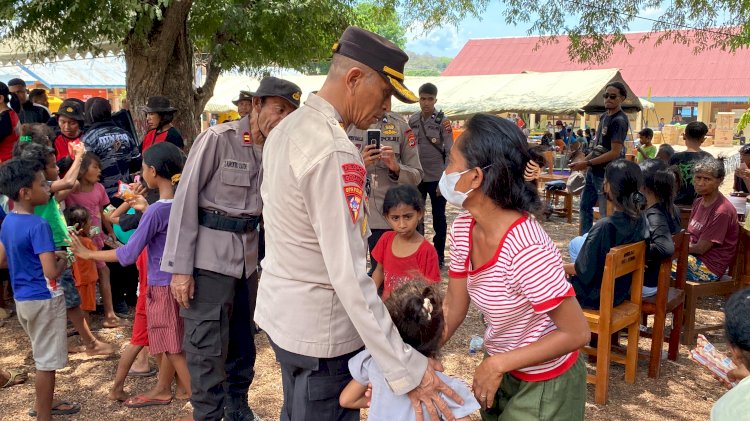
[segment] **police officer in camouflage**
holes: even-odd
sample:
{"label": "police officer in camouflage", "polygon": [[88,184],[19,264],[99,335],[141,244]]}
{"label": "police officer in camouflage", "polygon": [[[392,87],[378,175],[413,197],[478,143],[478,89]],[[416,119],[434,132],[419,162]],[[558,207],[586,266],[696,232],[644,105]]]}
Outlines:
{"label": "police officer in camouflage", "polygon": [[[404,118],[394,112],[386,112],[381,121],[369,128],[381,130],[381,147],[378,151],[376,145],[367,145],[366,130],[357,129],[354,125],[350,126],[347,132],[349,138],[360,151],[368,173],[369,189],[369,207],[368,224],[371,230],[371,235],[368,239],[368,246],[370,253],[379,240],[383,233],[391,229],[390,225],[383,214],[383,202],[387,191],[392,187],[402,184],[418,185],[422,178],[422,171],[415,137]],[[375,270],[377,263],[370,254],[371,264],[370,274]]]}
{"label": "police officer in camouflage", "polygon": [[[421,110],[410,117],[409,124],[417,139],[419,154],[423,172],[423,180],[418,186],[424,201],[429,194],[432,209],[434,234],[433,242],[438,254],[440,268],[444,266],[444,254],[447,228],[445,211],[446,201],[441,195],[438,188],[438,184],[446,165],[447,157],[453,144],[452,129],[450,121],[446,119],[442,111],[436,112],[435,105],[437,98],[437,87],[430,83],[425,83],[419,89],[419,102]],[[420,232],[424,234],[424,227],[423,222],[420,226]]]}

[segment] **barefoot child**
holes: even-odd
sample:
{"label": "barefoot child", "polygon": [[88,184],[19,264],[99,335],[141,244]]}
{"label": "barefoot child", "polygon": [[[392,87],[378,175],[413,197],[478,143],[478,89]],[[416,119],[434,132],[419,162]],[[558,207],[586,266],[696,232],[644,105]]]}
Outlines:
{"label": "barefoot child", "polygon": [[61,401],[53,402],[56,370],[64,368],[67,362],[66,312],[63,291],[57,284],[56,280],[68,264],[64,252],[57,252],[50,226],[44,219],[34,214],[34,207],[46,204],[49,200],[49,187],[45,179],[42,166],[36,161],[13,159],[0,165],[0,192],[8,196],[15,202],[13,212],[6,216],[0,234],[0,267],[8,267],[19,322],[30,339],[36,368],[35,385],[36,394],[35,409],[29,412],[39,420],[50,421],[52,414],[73,414],[80,411],[80,404]]}
{"label": "barefoot child", "polygon": [[[443,333],[445,322],[442,309],[442,300],[435,286],[428,286],[420,282],[411,282],[395,289],[385,304],[394,324],[404,341],[417,351],[430,358],[436,358],[439,351],[441,337]],[[375,420],[396,420],[405,421],[417,419],[408,395],[396,395],[389,387],[382,372],[366,349],[350,359],[348,365],[353,378],[340,394],[340,405],[345,408],[359,409],[368,407],[368,399],[370,401],[368,418]],[[465,383],[440,372],[435,373],[464,400],[464,405],[459,405],[448,399],[445,400],[455,418],[460,421],[469,420],[469,415],[480,409],[479,404]],[[371,399],[365,396],[368,385],[372,385]]]}
{"label": "barefoot child", "polygon": [[372,277],[378,289],[384,284],[382,299],[387,300],[392,291],[401,283],[417,277],[432,283],[440,283],[440,274],[436,249],[417,231],[417,226],[424,215],[424,204],[419,191],[412,185],[402,185],[389,189],[386,193],[383,204],[383,214],[393,230],[384,233],[372,251],[373,257],[378,263]]}
{"label": "barefoot child", "polygon": [[[81,311],[82,309],[88,322],[89,318],[89,313],[96,310],[96,284],[98,280],[98,274],[95,262],[91,260],[81,259],[76,259],[72,266],[75,285],[81,298]],[[67,225],[76,231],[73,233],[78,236],[82,244],[90,250],[97,250],[96,246],[91,238],[89,238],[91,227],[91,218],[86,208],[78,205],[74,205],[65,209],[64,214]]]}
{"label": "barefoot child", "polygon": [[[152,146],[143,154],[142,175],[150,188],[158,188],[160,200],[146,208],[138,227],[127,244],[115,250],[91,251],[84,247],[76,236],[72,236],[72,248],[77,257],[105,261],[118,262],[123,265],[132,265],[144,249],[148,246],[148,278],[146,311],[148,323],[148,339],[151,355],[165,353],[166,358],[162,357],[158,384],[156,388],[144,394],[126,400],[125,405],[129,407],[141,407],[170,404],[172,397],[171,385],[176,371],[183,390],[190,390],[189,376],[185,356],[182,349],[183,331],[183,321],[179,314],[178,305],[171,293],[170,286],[171,275],[160,270],[160,263],[166,239],[167,228],[175,187],[184,164],[183,153],[171,143],[163,142]],[[145,206],[145,200],[141,197],[131,200],[131,205]],[[128,357],[135,359],[137,351],[133,350]],[[118,371],[125,364],[121,361]]]}
{"label": "barefoot child", "polygon": [[[55,244],[58,251],[65,251],[69,238],[67,230],[67,225],[60,210],[59,201],[63,200],[73,187],[76,181],[84,152],[83,145],[74,146],[75,159],[69,171],[63,179],[59,179],[55,158],[55,152],[53,148],[45,146],[32,137],[33,142],[21,142],[14,150],[14,154],[21,159],[37,162],[42,167],[47,182],[50,186],[50,195],[47,203],[35,207],[34,214],[44,218],[51,227]],[[81,308],[81,299],[75,283],[71,268],[67,267],[58,279],[58,283],[64,292],[67,315],[83,342],[83,346],[73,346],[69,348],[69,352],[85,352],[89,355],[108,355],[114,353],[114,347],[109,344],[99,341],[92,333]]]}
{"label": "barefoot child", "polygon": [[[79,185],[66,199],[66,206],[80,205],[88,209],[92,222],[92,226],[97,227],[100,232],[91,238],[100,251],[104,246],[105,240],[104,231],[111,232],[111,227],[104,216],[104,209],[110,202],[103,185],[99,181],[101,174],[101,163],[98,157],[92,153],[86,153],[81,164],[78,179]],[[103,328],[115,328],[120,326],[120,320],[114,311],[109,269],[103,261],[96,261],[97,266],[100,289],[104,307],[105,317]]]}

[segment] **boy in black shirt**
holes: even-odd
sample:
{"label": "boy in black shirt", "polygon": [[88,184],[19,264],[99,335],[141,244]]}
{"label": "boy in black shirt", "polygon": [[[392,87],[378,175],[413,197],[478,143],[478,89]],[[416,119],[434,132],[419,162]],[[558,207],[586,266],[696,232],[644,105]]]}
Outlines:
{"label": "boy in black shirt", "polygon": [[704,151],[700,148],[705,139],[708,129],[705,123],[697,121],[688,124],[685,131],[684,136],[685,143],[687,151],[675,153],[670,160],[668,164],[677,166],[679,168],[681,177],[681,186],[674,201],[677,206],[692,206],[693,202],[697,197],[693,183],[693,167],[699,161],[707,157],[713,157],[710,153]]}

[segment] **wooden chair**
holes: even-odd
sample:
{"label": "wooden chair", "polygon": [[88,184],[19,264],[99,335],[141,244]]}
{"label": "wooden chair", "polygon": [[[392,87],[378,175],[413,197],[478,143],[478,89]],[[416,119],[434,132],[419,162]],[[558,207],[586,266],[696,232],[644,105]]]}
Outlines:
{"label": "wooden chair", "polygon": [[[585,353],[596,356],[596,375],[587,375],[587,381],[595,384],[595,401],[599,404],[606,404],[608,392],[610,360],[625,364],[625,382],[632,384],[635,380],[638,356],[638,342],[640,326],[641,300],[644,272],[645,242],[640,242],[612,248],[607,254],[601,288],[600,310],[583,310],[592,332],[598,335],[596,348],[588,346],[581,349]],[[628,274],[633,274],[630,292],[630,299],[613,308],[615,279]],[[618,354],[611,354],[611,338],[613,334],[627,328],[628,332],[628,342],[625,358]]]}
{"label": "wooden chair", "polygon": [[743,287],[741,281],[748,282],[748,276],[746,264],[750,259],[750,233],[741,226],[735,256],[729,267],[729,274],[714,282],[700,282],[686,281],[684,290],[686,294],[683,341],[683,345],[694,346],[699,333],[715,330],[724,328],[722,323],[696,327],[696,314],[698,298],[709,296],[723,295],[728,296]]}
{"label": "wooden chair", "polygon": [[[573,223],[573,196],[580,196],[580,192],[575,194],[565,190],[545,190],[545,203],[549,204],[552,208],[552,214],[565,217],[568,223]],[[554,168],[555,154],[551,151],[546,151],[544,154],[548,169],[548,175],[553,176],[554,174]],[[563,199],[563,207],[557,207],[559,199]],[[560,177],[561,180],[567,180],[567,177]]]}
{"label": "wooden chair", "polygon": [[[687,265],[689,238],[684,230],[672,236],[675,247],[674,255],[664,259],[660,266],[656,295],[644,298],[642,305],[642,322],[645,326],[648,315],[654,315],[654,321],[652,330],[650,334],[642,332],[641,336],[650,337],[652,341],[649,356],[649,364],[648,377],[658,378],[660,374],[662,349],[665,341],[669,342],[668,358],[673,361],[677,360],[681,332],[683,320],[683,313],[685,298],[685,281]],[[670,286],[673,259],[677,259],[677,270],[674,287]],[[670,334],[665,336],[666,315],[672,313],[672,324]]]}
{"label": "wooden chair", "polygon": [[678,206],[679,211],[680,209],[681,228],[687,231],[690,220],[690,216],[692,211],[692,207],[690,206]]}

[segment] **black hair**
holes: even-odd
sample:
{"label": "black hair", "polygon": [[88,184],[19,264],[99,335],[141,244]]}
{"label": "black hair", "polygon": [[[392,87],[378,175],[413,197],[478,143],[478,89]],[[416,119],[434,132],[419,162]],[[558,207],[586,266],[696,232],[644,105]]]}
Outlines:
{"label": "black hair", "polygon": [[437,356],[445,323],[442,307],[442,299],[436,287],[431,285],[427,285],[419,279],[402,285],[394,290],[385,302],[386,307],[396,328],[404,341],[416,350],[429,358],[433,358]]}
{"label": "black hair", "polygon": [[65,177],[65,176],[72,166],[73,162],[73,160],[70,156],[66,156],[57,161],[58,171],[59,171],[59,175],[61,178]]}
{"label": "black hair", "polygon": [[157,176],[170,180],[177,174],[181,174],[184,166],[185,160],[184,154],[178,147],[171,143],[167,142],[160,142],[152,146],[146,150],[143,155],[143,162],[147,165],[155,168]]}
{"label": "black hair", "polygon": [[438,90],[436,86],[434,84],[430,83],[426,83],[422,85],[421,85],[418,91],[418,94],[424,94],[422,93],[429,95],[437,96]]}
{"label": "black hair", "polygon": [[66,208],[63,212],[66,222],[68,226],[75,226],[79,229],[82,229],[90,220],[90,216],[88,211],[85,207],[78,205],[74,205]]}
{"label": "black hair", "polygon": [[674,198],[676,194],[677,188],[680,184],[679,171],[675,171],[677,167],[669,167],[664,161],[657,159],[649,159],[640,164],[643,175],[643,187],[654,193],[662,204],[664,204],[667,210],[672,211],[674,204]]}
{"label": "black hair", "polygon": [[713,177],[722,180],[726,177],[725,158],[723,157],[714,158],[714,157],[709,156],[702,159],[695,164],[693,168],[693,174],[696,174],[700,172],[709,174]]}
{"label": "black hair", "polygon": [[174,119],[175,112],[160,112],[158,114],[160,118],[159,126],[158,128],[160,129],[168,124],[170,124]]}
{"label": "black hair", "polygon": [[19,142],[14,148],[14,157],[26,160],[35,161],[39,163],[44,169],[47,165],[51,155],[54,161],[56,154],[55,149],[45,145],[35,143]]}
{"label": "black hair", "polygon": [[32,89],[29,93],[29,99],[33,101],[36,97],[40,97],[44,95],[46,95],[47,91],[43,89],[39,88],[34,88],[36,89]]}
{"label": "black hair", "polygon": [[606,85],[605,90],[608,88],[612,87],[617,89],[622,97],[627,98],[627,90],[625,86],[622,82],[617,81],[613,81]]}
{"label": "black hair", "polygon": [[1,82],[0,83],[0,97],[5,104],[10,103],[11,99],[11,94],[9,90],[9,88],[5,83]]}
{"label": "black hair", "polygon": [[95,163],[101,168],[102,167],[101,160],[97,155],[92,152],[86,152],[82,159],[78,177],[80,181],[86,173],[91,165]]}
{"label": "black hair", "polygon": [[385,195],[383,205],[383,215],[388,215],[390,210],[397,207],[402,204],[413,207],[417,211],[424,211],[425,205],[420,193],[418,189],[412,185],[399,185],[388,189]]}
{"label": "black hair", "polygon": [[705,123],[699,121],[695,121],[687,124],[685,131],[685,137],[692,140],[699,141],[703,140],[707,134],[709,130]]}
{"label": "black hair", "polygon": [[517,125],[505,119],[493,115],[480,113],[475,115],[465,123],[465,131],[461,137],[462,141],[458,143],[459,150],[466,160],[468,168],[480,168],[485,172],[481,188],[482,192],[492,200],[495,204],[504,209],[538,213],[542,207],[535,182],[524,182],[524,171],[529,161],[537,159],[529,149],[526,137]]}
{"label": "black hair", "polygon": [[562,140],[562,136],[560,132],[555,132],[554,135],[554,139],[557,140]]}
{"label": "black hair", "polygon": [[103,122],[112,120],[112,110],[110,102],[107,99],[99,97],[92,97],[85,102],[85,107],[84,115],[86,124],[91,124],[99,122]]}
{"label": "black hair", "polygon": [[666,154],[668,159],[672,157],[675,153],[674,149],[671,145],[667,144],[661,144],[658,149],[657,156],[661,154]]}
{"label": "black hair", "polygon": [[27,136],[31,137],[30,142],[40,144],[51,147],[52,148],[55,137],[54,131],[45,123],[26,123],[21,126],[20,135],[23,136]]}
{"label": "black hair", "polygon": [[9,86],[26,86],[26,84],[22,79],[18,78],[13,78],[9,80],[7,84]]}
{"label": "black hair", "polygon": [[605,179],[610,187],[609,199],[620,207],[626,215],[632,218],[636,218],[640,216],[642,207],[645,203],[645,198],[640,191],[643,184],[643,175],[640,167],[634,162],[623,159],[617,159],[609,164],[605,171]]}
{"label": "black hair", "polygon": [[746,353],[750,352],[750,317],[747,316],[750,314],[750,287],[748,287],[732,295],[726,303],[724,312],[725,318],[724,327],[725,325],[725,334],[729,343],[743,351],[744,357],[743,363],[747,366],[750,366],[750,359]]}
{"label": "black hair", "polygon": [[739,154],[742,155],[750,155],[750,144],[744,144],[739,150]]}
{"label": "black hair", "polygon": [[20,197],[20,190],[23,188],[31,188],[37,177],[38,172],[42,170],[36,161],[25,160],[14,158],[0,165],[0,193],[8,196],[11,200],[18,201]]}

